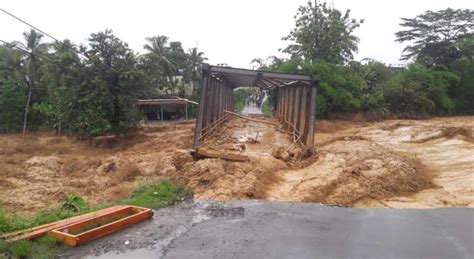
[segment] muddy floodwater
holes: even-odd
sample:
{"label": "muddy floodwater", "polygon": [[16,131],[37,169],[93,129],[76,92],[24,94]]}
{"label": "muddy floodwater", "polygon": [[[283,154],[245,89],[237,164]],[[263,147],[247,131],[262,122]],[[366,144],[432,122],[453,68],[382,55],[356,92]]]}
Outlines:
{"label": "muddy floodwater", "polygon": [[415,194],[391,198],[384,201],[387,205],[395,207],[439,207],[448,206],[461,207],[465,206],[474,207],[474,141],[472,133],[474,126],[474,117],[458,117],[454,118],[433,119],[424,121],[399,121],[389,122],[388,129],[380,129],[379,124],[358,130],[367,137],[401,154],[416,158],[428,168],[434,176],[433,181],[438,187],[423,190]]}
{"label": "muddy floodwater", "polygon": [[436,118],[424,120],[390,120],[375,122],[332,120],[317,120],[314,152],[309,153],[295,145],[282,129],[271,124],[276,120],[260,115],[259,119],[266,120],[271,123],[258,123],[236,118],[228,121],[202,144],[217,151],[234,152],[250,156],[250,162],[232,162],[219,159],[208,159],[194,160],[190,153],[194,128],[194,121],[174,123],[144,125],[135,136],[120,139],[110,138],[99,138],[87,144],[70,138],[39,134],[23,137],[18,134],[0,134],[0,201],[8,212],[30,217],[38,211],[57,206],[71,192],[83,197],[92,204],[128,197],[138,183],[168,179],[185,185],[193,190],[196,198],[220,200],[258,199],[311,202],[356,207],[428,208],[439,207],[474,207],[474,116]]}
{"label": "muddy floodwater", "polygon": [[[252,181],[249,187],[249,181],[241,182],[238,178],[232,182],[220,181],[223,189],[236,190],[229,194],[206,189],[197,197],[225,199],[257,198],[270,200],[303,201],[359,207],[427,208],[434,207],[474,207],[474,143],[472,133],[474,126],[474,117],[454,117],[423,120],[390,120],[378,122],[318,121],[316,137],[316,157],[306,163],[290,160],[283,164],[272,155],[275,149],[291,149],[293,146],[290,138],[276,127],[268,124],[260,124],[237,119],[227,123],[215,138],[206,143],[217,150],[236,150],[251,157],[254,165],[243,175]],[[205,166],[203,175],[213,174],[209,166]],[[264,183],[262,189],[251,189]],[[248,190],[245,196],[240,190]],[[246,147],[240,149],[244,142]]]}

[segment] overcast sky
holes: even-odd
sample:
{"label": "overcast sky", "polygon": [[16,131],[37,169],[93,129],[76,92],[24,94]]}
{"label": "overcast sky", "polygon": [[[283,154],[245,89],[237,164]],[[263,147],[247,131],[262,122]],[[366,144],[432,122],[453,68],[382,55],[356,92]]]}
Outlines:
{"label": "overcast sky", "polygon": [[[156,35],[166,35],[173,41],[182,41],[185,50],[196,46],[208,56],[210,64],[225,63],[234,67],[250,67],[249,62],[256,57],[266,57],[272,55],[285,56],[277,51],[287,45],[281,38],[287,35],[294,26],[294,16],[299,5],[306,4],[307,0],[166,0],[135,0],[131,1],[93,0],[68,1],[62,0],[1,0],[0,7],[22,18],[57,38],[62,39],[67,38],[78,44],[85,42],[89,34],[109,28],[121,39],[137,52],[143,52],[144,38]],[[400,64],[399,58],[403,48],[401,44],[394,42],[394,33],[399,30],[400,17],[412,17],[427,10],[440,10],[448,7],[474,9],[474,0],[465,0],[335,0],[327,2],[340,10],[351,9],[352,17],[366,19],[363,25],[355,31],[360,38],[359,50],[354,59],[373,58],[389,64]],[[0,12],[0,39],[9,41],[22,39],[22,32],[30,29],[27,26]]]}

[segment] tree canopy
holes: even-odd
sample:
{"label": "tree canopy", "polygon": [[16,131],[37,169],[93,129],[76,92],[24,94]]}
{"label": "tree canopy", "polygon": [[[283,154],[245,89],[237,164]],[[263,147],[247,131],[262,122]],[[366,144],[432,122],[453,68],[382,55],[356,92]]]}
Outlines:
{"label": "tree canopy", "polygon": [[337,64],[341,64],[349,61],[353,59],[353,54],[358,50],[357,46],[359,39],[353,33],[355,29],[359,27],[363,20],[358,20],[350,17],[350,9],[343,13],[336,9],[328,7],[326,2],[320,3],[316,0],[313,2],[309,1],[306,6],[300,6],[298,12],[295,16],[295,28],[290,32],[288,36],[282,38],[283,40],[295,42],[286,47],[283,52],[291,54],[294,57],[301,57],[312,62],[319,60]]}
{"label": "tree canopy", "polygon": [[33,130],[43,128],[63,130],[81,139],[110,133],[119,134],[129,133],[143,116],[135,105],[138,98],[155,98],[167,93],[174,94],[177,88],[181,94],[185,83],[197,85],[189,82],[200,77],[195,73],[205,59],[204,54],[195,48],[186,53],[178,40],[169,42],[166,36],[149,37],[144,47],[146,54],[140,55],[132,51],[127,44],[118,38],[109,30],[91,34],[86,45],[78,47],[68,40],[47,44],[42,42],[42,35],[33,30],[25,34],[25,43],[15,42],[11,44],[0,45],[0,132],[18,131],[23,117],[25,130],[28,117],[28,129]]}
{"label": "tree canopy", "polygon": [[329,116],[333,113],[344,112],[366,112],[377,115],[392,114],[411,117],[433,115],[474,114],[474,11],[465,9],[449,9],[438,11],[428,11],[413,18],[403,18],[401,25],[407,29],[396,33],[397,41],[409,43],[404,52],[403,59],[415,59],[406,67],[391,67],[370,58],[366,58],[359,62],[353,60],[353,53],[357,50],[358,38],[353,35],[354,30],[364,21],[350,18],[350,11],[342,12],[333,8],[329,8],[326,3],[314,1],[300,7],[295,17],[296,27],[283,40],[295,41],[282,51],[291,54],[290,58],[269,57],[252,59],[251,64],[255,69],[306,74],[319,74],[321,79],[317,100],[317,111],[319,115]]}
{"label": "tree canopy", "polygon": [[428,65],[445,64],[449,63],[457,59],[462,55],[459,44],[465,39],[474,37],[474,10],[466,9],[454,9],[448,8],[448,9],[437,11],[428,11],[413,18],[402,18],[402,22],[400,25],[406,29],[395,33],[398,42],[408,42],[409,44],[404,50],[402,57],[403,60],[408,60],[413,58],[421,60]]}
{"label": "tree canopy", "polygon": [[[66,132],[82,139],[105,134],[126,134],[133,131],[139,120],[145,116],[136,106],[137,99],[184,95],[185,85],[190,85],[193,94],[199,94],[200,68],[206,59],[203,52],[196,48],[185,50],[182,43],[160,34],[144,39],[143,54],[132,51],[126,43],[107,30],[91,34],[85,45],[77,46],[69,40],[47,44],[40,33],[32,30],[24,33],[24,41],[0,45],[0,132],[11,132],[44,129]],[[350,18],[350,9],[344,12],[328,7],[326,3],[315,1],[300,7],[295,17],[296,26],[284,40],[293,42],[282,51],[291,54],[289,58],[274,57],[252,59],[251,65],[256,69],[301,74],[319,74],[321,78],[317,99],[317,113],[328,117],[335,113],[363,112],[378,115],[393,114],[412,117],[432,115],[474,114],[474,10],[455,9],[428,11],[413,18],[402,18],[402,26],[407,29],[396,33],[397,41],[409,43],[402,58],[414,60],[405,68],[394,68],[372,59],[353,61],[353,54],[357,50],[358,38],[352,33],[364,21]]]}

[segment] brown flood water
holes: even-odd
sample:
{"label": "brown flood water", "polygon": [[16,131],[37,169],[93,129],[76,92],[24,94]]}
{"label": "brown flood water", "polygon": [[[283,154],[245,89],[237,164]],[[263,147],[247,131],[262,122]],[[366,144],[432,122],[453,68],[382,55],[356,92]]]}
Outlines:
{"label": "brown flood water", "polygon": [[[474,142],[472,136],[472,131],[474,127],[474,117],[457,117],[452,118],[440,118],[423,121],[392,121],[383,123],[391,125],[393,129],[387,130],[379,129],[378,124],[359,131],[366,137],[399,153],[418,159],[430,169],[435,176],[433,182],[439,187],[420,191],[420,192],[410,195],[392,198],[385,200],[388,205],[396,207],[424,207],[463,206],[474,207]],[[452,130],[461,129],[456,132],[446,134],[447,127]]]}
{"label": "brown flood water", "polygon": [[[221,188],[250,189],[253,196],[246,197],[238,191],[233,191],[226,196],[209,194],[209,186],[205,191],[204,198],[230,199],[257,198],[272,200],[316,202],[327,204],[340,204],[353,207],[431,208],[436,207],[474,207],[474,142],[472,136],[474,125],[474,117],[451,117],[426,120],[392,120],[370,123],[365,123],[342,121],[319,121],[316,136],[317,159],[302,166],[291,162],[285,167],[272,157],[272,150],[280,148],[287,149],[293,145],[286,135],[278,131],[276,126],[250,122],[238,119],[227,122],[215,141],[211,141],[216,149],[225,149],[231,142],[233,146],[245,143],[245,148],[239,151],[252,157],[252,163],[241,170],[251,181],[239,181],[230,183],[219,178],[219,184],[211,186],[217,191]],[[256,138],[258,132],[258,144],[247,140]],[[256,198],[252,193],[259,193]],[[197,197],[202,196],[198,190]],[[210,172],[214,170],[204,169]]]}

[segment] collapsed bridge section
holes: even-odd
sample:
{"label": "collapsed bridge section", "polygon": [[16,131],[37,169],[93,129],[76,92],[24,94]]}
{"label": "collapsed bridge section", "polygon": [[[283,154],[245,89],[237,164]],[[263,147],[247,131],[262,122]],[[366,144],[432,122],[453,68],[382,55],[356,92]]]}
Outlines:
{"label": "collapsed bridge section", "polygon": [[201,142],[205,139],[230,116],[227,111],[234,111],[234,99],[233,90],[238,87],[257,87],[263,90],[267,90],[274,89],[275,93],[273,99],[275,109],[274,114],[280,122],[282,129],[292,137],[293,141],[308,147],[313,147],[314,143],[314,136],[316,113],[316,100],[317,90],[319,83],[319,78],[312,76],[260,71],[228,67],[216,66],[212,66],[208,64],[203,64],[202,71],[202,83],[198,115],[197,115],[193,146],[194,151],[198,148]]}

